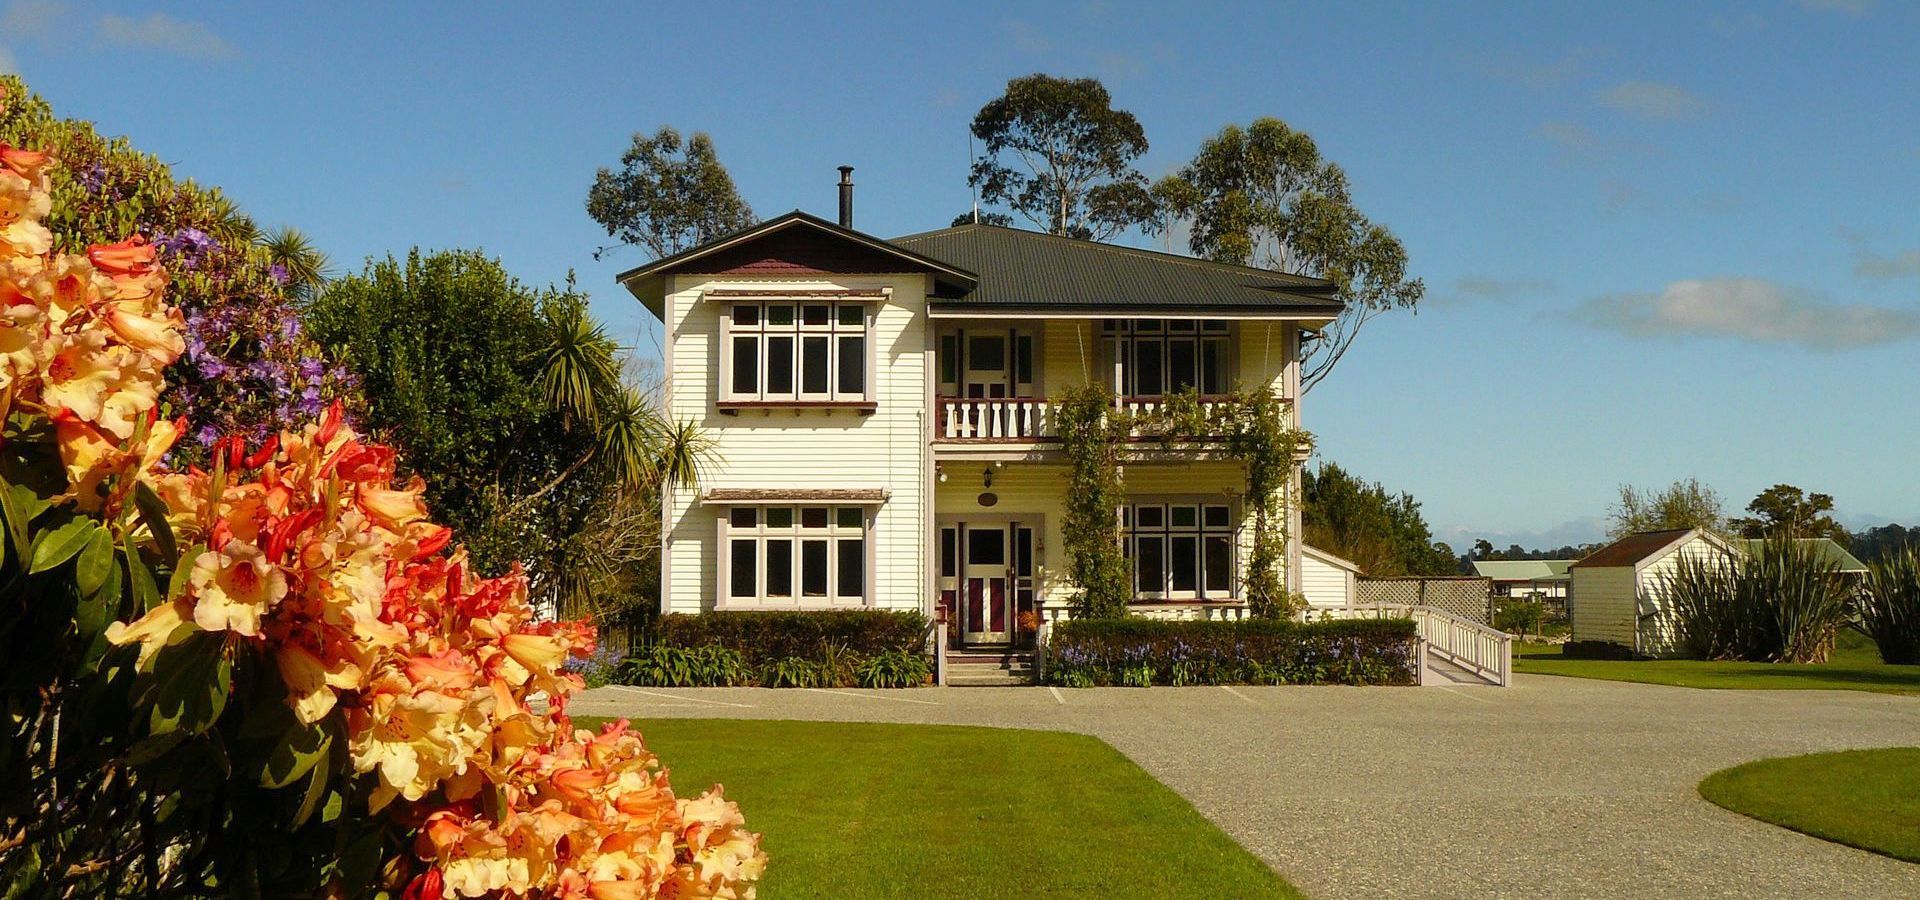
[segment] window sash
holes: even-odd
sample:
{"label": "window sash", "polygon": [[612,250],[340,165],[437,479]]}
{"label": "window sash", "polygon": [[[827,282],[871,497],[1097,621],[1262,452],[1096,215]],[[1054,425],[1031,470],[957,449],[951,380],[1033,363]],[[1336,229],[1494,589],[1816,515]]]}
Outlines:
{"label": "window sash", "polygon": [[874,510],[859,506],[800,505],[796,506],[735,506],[720,515],[722,567],[728,581],[722,593],[723,604],[741,606],[845,605],[870,601]]}
{"label": "window sash", "polygon": [[729,304],[722,320],[722,369],[727,375],[721,399],[731,401],[869,401],[873,399],[872,324],[875,306],[870,302],[842,301],[819,303],[769,300]]}
{"label": "window sash", "polygon": [[1122,524],[1127,555],[1132,562],[1135,601],[1214,601],[1235,599],[1237,542],[1231,506],[1191,499],[1135,502],[1123,507]]}

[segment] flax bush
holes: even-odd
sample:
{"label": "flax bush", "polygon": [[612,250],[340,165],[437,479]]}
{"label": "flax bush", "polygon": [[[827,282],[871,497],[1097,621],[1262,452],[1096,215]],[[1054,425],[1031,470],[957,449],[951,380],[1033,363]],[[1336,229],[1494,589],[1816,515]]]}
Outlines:
{"label": "flax bush", "polygon": [[1897,552],[1886,554],[1871,566],[1864,590],[1859,597],[1862,629],[1874,640],[1883,661],[1892,664],[1920,664],[1920,549],[1907,547]]}
{"label": "flax bush", "polygon": [[1690,655],[1705,659],[1796,662],[1824,662],[1830,654],[1838,632],[1850,618],[1854,591],[1833,562],[1823,557],[1815,546],[1785,538],[1770,539],[1748,557],[1681,558],[1671,572],[1661,574],[1659,583],[1665,598],[1667,620],[1680,647]]}

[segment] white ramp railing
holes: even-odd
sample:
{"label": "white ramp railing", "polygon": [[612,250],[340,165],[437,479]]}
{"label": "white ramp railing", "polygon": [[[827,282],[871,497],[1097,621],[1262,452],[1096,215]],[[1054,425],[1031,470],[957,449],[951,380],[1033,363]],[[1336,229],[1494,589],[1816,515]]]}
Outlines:
{"label": "white ramp railing", "polygon": [[1423,652],[1432,654],[1494,684],[1504,687],[1511,684],[1511,655],[1512,635],[1450,613],[1427,606],[1395,604],[1374,604],[1358,606],[1312,608],[1305,613],[1308,620],[1406,617],[1414,620]]}

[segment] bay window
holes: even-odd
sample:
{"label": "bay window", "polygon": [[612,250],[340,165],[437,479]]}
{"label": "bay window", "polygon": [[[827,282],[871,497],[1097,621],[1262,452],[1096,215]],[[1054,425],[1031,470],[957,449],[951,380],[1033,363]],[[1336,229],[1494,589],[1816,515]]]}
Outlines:
{"label": "bay window", "polygon": [[1122,522],[1127,554],[1133,564],[1133,591],[1138,600],[1225,600],[1234,598],[1235,527],[1230,505],[1192,501],[1138,502],[1122,508]]}
{"label": "bay window", "polygon": [[872,400],[870,335],[873,304],[865,302],[798,299],[728,303],[722,321],[721,350],[723,356],[721,400],[735,402],[866,402]]}
{"label": "bay window", "polygon": [[859,603],[868,598],[868,563],[871,550],[871,516],[867,507],[856,506],[733,506],[722,512],[722,570],[725,574],[724,600],[731,605],[815,605]]}

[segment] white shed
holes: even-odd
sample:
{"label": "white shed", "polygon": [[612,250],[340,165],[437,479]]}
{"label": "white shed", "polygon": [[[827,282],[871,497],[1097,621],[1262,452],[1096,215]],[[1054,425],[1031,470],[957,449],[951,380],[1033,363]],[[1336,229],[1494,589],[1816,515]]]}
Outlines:
{"label": "white shed", "polygon": [[1606,642],[1629,649],[1637,656],[1663,657],[1679,655],[1664,601],[1663,578],[1670,577],[1681,559],[1740,558],[1742,551],[1713,533],[1699,528],[1638,533],[1621,538],[1584,558],[1571,566],[1572,595],[1577,599],[1570,611],[1571,640],[1578,642]]}
{"label": "white shed", "polygon": [[1311,546],[1301,544],[1301,589],[1310,607],[1327,607],[1348,606],[1354,603],[1356,577],[1360,568],[1354,563]]}

